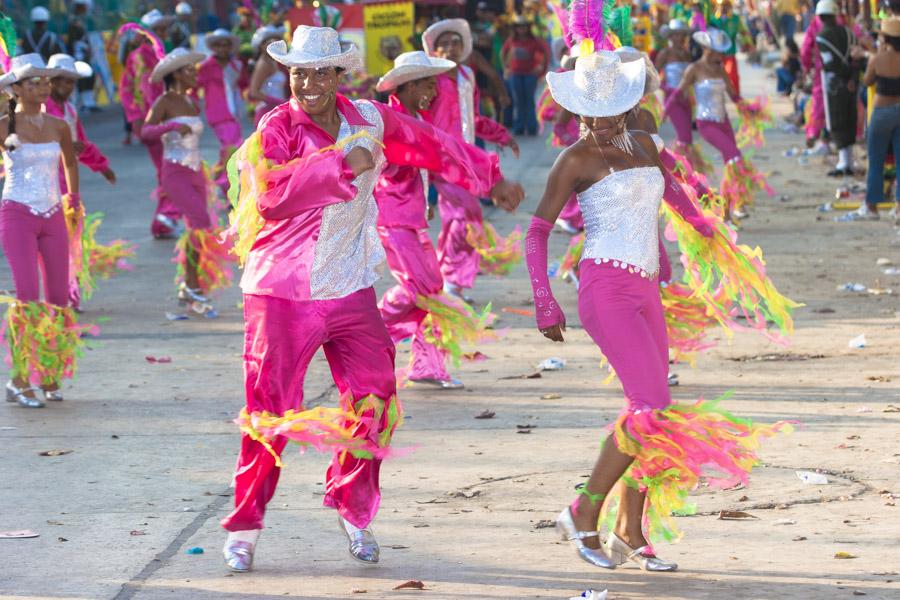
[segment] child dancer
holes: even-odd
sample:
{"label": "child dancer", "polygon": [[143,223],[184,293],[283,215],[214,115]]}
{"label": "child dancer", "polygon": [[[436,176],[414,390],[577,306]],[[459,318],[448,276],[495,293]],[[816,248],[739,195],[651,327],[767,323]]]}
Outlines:
{"label": "child dancer", "polygon": [[[41,112],[50,95],[50,78],[62,74],[59,70],[48,69],[38,53],[19,55],[12,59],[9,72],[0,77],[0,92],[12,93],[7,115],[0,120],[0,140],[4,140],[2,149],[5,177],[0,206],[0,241],[12,272],[16,295],[7,312],[5,325],[6,341],[12,365],[11,379],[6,386],[6,400],[30,408],[45,407],[44,399],[39,398],[33,385],[39,386],[46,400],[61,401],[63,397],[60,387],[61,379],[74,376],[77,356],[80,352],[82,328],[78,326],[73,309],[68,306],[68,239],[60,195],[59,166],[62,160],[68,193],[63,201],[75,204],[79,202],[79,184],[76,154],[70,130],[66,122]],[[40,301],[39,271],[43,274],[45,301]]]}
{"label": "child dancer", "polygon": [[[623,386],[628,405],[607,439],[592,474],[576,501],[560,515],[557,524],[565,539],[575,542],[580,558],[596,566],[610,569],[629,560],[650,571],[674,571],[678,565],[658,558],[647,538],[658,535],[670,540],[678,535],[671,513],[685,508],[687,495],[708,468],[717,471],[717,483],[725,487],[747,481],[748,470],[759,461],[754,453],[760,438],[784,426],[765,428],[734,419],[719,409],[716,402],[701,402],[689,407],[672,404],[667,383],[668,355],[665,323],[659,295],[658,212],[666,183],[655,143],[649,134],[625,132],[627,114],[641,99],[646,82],[644,61],[623,62],[616,53],[603,52],[580,57],[573,72],[546,76],[555,100],[580,118],[589,133],[559,156],[549,175],[547,187],[526,237],[526,258],[533,289],[538,327],[551,340],[563,342],[566,317],[554,298],[547,275],[547,240],[556,216],[572,192],[576,192],[585,218],[586,236],[579,291],[579,311],[583,325],[615,369]],[[603,503],[617,485],[619,500],[615,529],[609,533],[604,552],[597,529]],[[644,511],[651,531],[643,531]]]}

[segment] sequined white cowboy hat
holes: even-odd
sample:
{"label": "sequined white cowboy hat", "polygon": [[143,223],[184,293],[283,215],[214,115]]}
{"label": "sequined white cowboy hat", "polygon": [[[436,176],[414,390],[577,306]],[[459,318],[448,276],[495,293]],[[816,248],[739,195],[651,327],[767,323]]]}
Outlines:
{"label": "sequined white cowboy hat", "polygon": [[635,106],[643,98],[646,79],[646,66],[643,60],[623,62],[620,55],[614,52],[602,51],[578,58],[574,70],[558,73],[550,72],[545,76],[552,98],[565,109],[576,115],[591,117],[605,117],[623,114]]}
{"label": "sequined white cowboy hat", "polygon": [[164,56],[154,68],[151,74],[150,81],[154,83],[159,83],[169,74],[189,65],[195,65],[203,60],[207,57],[202,53],[192,51],[182,48],[176,48]]}
{"label": "sequined white cowboy hat", "polygon": [[46,66],[52,69],[58,69],[64,71],[56,76],[61,76],[76,79],[87,78],[93,74],[93,70],[89,64],[82,61],[76,61],[72,56],[62,53],[51,55]]}
{"label": "sequined white cowboy hat", "polygon": [[157,9],[153,9],[143,15],[140,19],[140,23],[144,28],[152,29],[158,26],[166,25],[170,23],[174,20],[174,17],[165,15]]}
{"label": "sequined white cowboy hat", "polygon": [[430,26],[423,32],[422,39],[425,52],[429,55],[434,55],[434,51],[437,41],[442,34],[449,32],[455,33],[461,37],[463,44],[463,51],[460,60],[465,61],[471,54],[473,47],[473,43],[471,31],[469,24],[465,19],[457,18],[440,21]]}
{"label": "sequined white cowboy hat", "polygon": [[204,41],[206,48],[211,50],[211,44],[222,40],[230,42],[233,49],[237,49],[240,44],[240,39],[229,31],[222,28],[218,28],[206,34]]}
{"label": "sequined white cowboy hat", "polygon": [[362,66],[359,52],[355,44],[341,41],[338,33],[335,29],[328,27],[316,27],[301,25],[294,30],[290,47],[282,40],[277,41],[269,45],[267,49],[268,54],[276,61],[288,67],[315,68],[329,67],[342,68],[348,71],[354,71]]}
{"label": "sequined white cowboy hat", "polygon": [[380,78],[376,86],[376,91],[381,92],[391,91],[405,83],[419,79],[440,74],[456,67],[456,63],[446,59],[435,57],[430,57],[423,51],[413,51],[400,54],[394,61],[394,67]]}
{"label": "sequined white cowboy hat", "polygon": [[54,77],[65,74],[62,70],[54,68],[49,68],[45,63],[41,55],[37,53],[28,53],[13,57],[10,64],[10,68],[8,72],[0,76],[0,90],[5,89],[14,84],[31,78],[42,77]]}
{"label": "sequined white cowboy hat", "polygon": [[660,32],[663,37],[668,37],[675,33],[689,34],[691,30],[690,26],[684,21],[678,18],[674,18],[669,21],[669,23],[661,28]]}
{"label": "sequined white cowboy hat", "polygon": [[660,77],[658,72],[647,54],[629,46],[622,46],[614,51],[620,55],[622,62],[626,63],[639,60],[645,61],[646,75],[646,81],[644,95],[652,94],[660,88]]}
{"label": "sequined white cowboy hat", "polygon": [[840,9],[837,3],[832,0],[820,0],[816,5],[815,13],[817,16],[824,15],[835,15],[840,13]]}
{"label": "sequined white cowboy hat", "polygon": [[694,41],[699,45],[705,48],[708,48],[716,52],[724,53],[730,50],[732,46],[732,42],[726,33],[718,29],[710,28],[705,31],[700,31],[694,32],[692,36]]}
{"label": "sequined white cowboy hat", "polygon": [[254,33],[251,39],[251,47],[257,52],[264,42],[270,39],[283,40],[286,31],[283,26],[267,25],[257,29]]}

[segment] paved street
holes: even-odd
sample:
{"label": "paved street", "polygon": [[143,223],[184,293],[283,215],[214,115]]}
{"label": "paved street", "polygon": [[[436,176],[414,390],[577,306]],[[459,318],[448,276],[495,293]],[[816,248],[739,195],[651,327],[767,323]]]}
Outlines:
{"label": "paved street", "polygon": [[[381,566],[368,569],[351,561],[333,511],[320,508],[327,457],[288,450],[278,492],[270,505],[251,575],[227,574],[220,553],[225,534],[217,524],[231,506],[229,482],[240,438],[233,420],[242,405],[240,296],[236,287],[217,297],[218,320],[167,321],[165,312],[176,310],[172,242],[150,239],[152,167],[142,146],[122,147],[120,111],[111,109],[87,122],[88,133],[110,157],[120,182],[112,188],[100,176],[81,170],[86,207],[106,213],[101,239],[127,238],[139,244],[134,271],[102,283],[82,318],[101,326],[63,403],[38,411],[0,405],[0,531],[31,529],[41,534],[37,539],[0,540],[0,598],[135,599],[405,598],[470,599],[570,598],[587,588],[608,589],[613,599],[900,599],[900,509],[889,493],[900,499],[900,277],[885,275],[875,261],[885,257],[900,265],[900,237],[889,222],[840,224],[815,207],[833,197],[835,186],[817,157],[804,166],[781,153],[802,138],[773,128],[754,160],[770,174],[776,197],[761,199],[740,235],[742,243],[763,248],[773,280],[788,296],[807,305],[798,311],[793,345],[783,348],[750,333],[725,338],[693,368],[678,365],[681,384],[673,393],[680,402],[734,391],[727,404],[736,414],[767,422],[793,418],[803,423],[796,433],[771,440],[749,488],[719,493],[695,492],[699,515],[678,519],[686,537],[677,545],[659,545],[658,554],[681,564],[675,574],[649,574],[627,567],[608,572],[588,566],[544,524],[573,499],[573,486],[588,476],[604,430],[623,405],[618,384],[604,385],[598,350],[578,324],[574,287],[557,280],[553,285],[572,325],[565,345],[552,345],[536,332],[532,318],[502,309],[530,310],[531,293],[523,265],[506,279],[483,278],[472,293],[479,303],[492,302],[506,333],[502,342],[480,348],[490,360],[466,363],[456,372],[468,389],[457,393],[402,389],[407,420],[394,442],[412,451],[383,465],[383,507],[374,527],[383,548]],[[528,200],[514,216],[492,211],[490,219],[504,235],[516,224],[526,228],[555,155],[540,138],[522,141],[522,159],[503,158],[507,173],[525,184]],[[336,394],[322,356],[311,365],[305,388],[310,405],[334,402]],[[566,369],[526,379],[541,359],[554,356],[567,359]],[[836,291],[846,281],[895,290],[893,296]],[[775,86],[761,71],[747,69],[744,85],[761,93]],[[795,470],[827,471],[828,485],[804,485]],[[718,520],[721,509],[746,511],[756,519]],[[554,232],[550,254],[561,255],[569,238]],[[426,591],[392,590],[406,580],[422,580]],[[0,265],[0,289],[13,287],[5,260]],[[214,161],[215,140],[206,132],[203,154]],[[867,347],[851,350],[847,341],[863,333]],[[785,115],[789,106],[773,98],[775,115]],[[38,455],[43,450],[73,450],[56,458]],[[474,420],[484,409],[496,412],[494,419]],[[398,365],[408,361],[408,346],[398,351]],[[171,357],[171,363],[152,364],[147,357]]]}

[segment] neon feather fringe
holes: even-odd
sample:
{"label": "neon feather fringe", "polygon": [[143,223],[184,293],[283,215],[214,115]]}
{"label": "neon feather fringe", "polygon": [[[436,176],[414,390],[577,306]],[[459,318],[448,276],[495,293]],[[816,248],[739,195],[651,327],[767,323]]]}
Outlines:
{"label": "neon feather fringe", "polygon": [[757,191],[764,191],[771,196],[775,193],[768,184],[764,175],[758,171],[749,159],[741,157],[730,160],[724,167],[721,186],[721,193],[727,202],[732,214],[736,211],[753,205],[754,196]]}
{"label": "neon feather fringe", "polygon": [[[778,343],[786,343],[785,337],[793,332],[792,310],[802,305],[782,295],[766,274],[764,261],[761,249],[737,244],[737,234],[720,220],[707,216],[715,231],[712,238],[705,238],[677,213],[664,203],[666,214],[678,240],[685,272],[684,281],[693,291],[693,296],[702,299],[708,309],[708,313],[727,329],[747,329],[734,323],[732,309],[738,309],[752,327]],[[778,335],[767,330],[769,320],[779,329]]]}
{"label": "neon feather fringe", "polygon": [[11,368],[11,377],[27,379],[31,384],[43,386],[58,384],[65,378],[73,378],[77,369],[77,359],[82,356],[84,345],[82,334],[95,334],[99,331],[95,326],[78,324],[74,308],[60,307],[38,301],[24,303],[8,296],[2,296],[0,302],[9,304],[3,326],[4,339],[7,347],[7,363]]}
{"label": "neon feather fringe", "polygon": [[611,10],[611,18],[607,22],[611,31],[616,34],[621,46],[632,46],[633,40],[633,29],[631,15],[631,5],[620,5]]}
{"label": "neon feather fringe", "polygon": [[764,143],[764,132],[773,126],[774,122],[767,97],[760,96],[752,100],[742,100],[737,104],[739,125],[736,137],[737,145],[742,149],[749,147],[760,148]]}
{"label": "neon feather fringe", "polygon": [[130,31],[133,31],[140,35],[144,35],[150,40],[155,54],[158,59],[162,59],[166,54],[165,47],[162,41],[153,32],[137,23],[125,23],[116,32],[115,39]]}
{"label": "neon feather fringe", "polygon": [[607,33],[612,14],[614,2],[610,0],[573,0],[569,7],[569,33],[573,43],[580,43],[580,56],[586,56],[597,50],[613,50],[614,48]]}
{"label": "neon feather fringe", "polygon": [[11,67],[11,58],[16,54],[17,41],[17,37],[15,25],[10,17],[0,12],[0,66],[4,73],[9,72]]}
{"label": "neon feather fringe", "polygon": [[582,256],[585,239],[585,234],[582,232],[572,237],[568,247],[560,262],[560,267],[558,271],[559,277],[564,279],[573,278],[577,281],[579,274],[579,265]]}
{"label": "neon feather fringe", "polygon": [[196,267],[199,285],[206,293],[231,286],[233,278],[231,264],[235,262],[229,248],[221,240],[222,229],[217,228],[207,230],[197,229],[184,231],[176,244],[173,261],[177,264],[175,284],[183,283],[185,275],[185,265],[190,264]]}
{"label": "neon feather fringe", "polygon": [[107,245],[96,242],[96,233],[102,222],[103,214],[97,212],[85,215],[84,206],[80,203],[74,209],[67,200],[64,204],[65,220],[69,236],[70,269],[78,279],[79,288],[84,299],[90,299],[96,287],[96,278],[107,279],[122,270],[132,270],[127,260],[134,255],[136,246],[124,240],[116,240]]}
{"label": "neon feather fringe", "polygon": [[658,97],[655,93],[644,95],[639,104],[640,107],[648,111],[652,116],[657,127],[659,126],[661,122],[663,106]]}
{"label": "neon feather fringe", "polygon": [[718,406],[727,395],[712,401],[700,400],[692,405],[673,404],[661,410],[625,411],[611,428],[617,448],[623,453],[635,457],[635,461],[623,477],[624,482],[631,487],[647,492],[647,507],[644,517],[644,525],[651,541],[677,541],[682,535],[672,515],[692,514],[696,510],[688,501],[688,493],[704,481],[711,487],[724,489],[749,482],[749,473],[761,461],[756,453],[762,440],[781,432],[790,433],[793,429],[793,423],[780,421],[770,425],[753,424],[751,420],[738,418]]}
{"label": "neon feather fringe", "polygon": [[548,123],[552,126],[560,112],[560,106],[553,99],[549,91],[549,88],[545,88],[540,95],[537,105],[537,118],[540,130],[541,134]]}
{"label": "neon feather fringe", "polygon": [[65,220],[68,235],[70,275],[75,274],[83,298],[88,299],[92,296],[95,284],[89,269],[85,268],[84,231],[85,212],[83,204],[79,202],[73,206],[70,195],[65,194],[62,201]]}
{"label": "neon feather fringe", "polygon": [[551,0],[548,3],[554,14],[554,15],[558,22],[562,33],[562,38],[568,49],[572,47],[572,42],[569,27],[569,17],[568,10],[562,6],[561,1],[563,0],[555,1]]}
{"label": "neon feather fringe", "polygon": [[481,258],[480,269],[484,274],[507,275],[522,259],[522,236],[521,227],[517,225],[507,237],[501,237],[490,223],[484,222],[480,224],[468,223],[466,240],[474,248]]}
{"label": "neon feather fringe", "polygon": [[390,444],[393,433],[402,423],[402,407],[397,397],[393,396],[385,401],[373,395],[367,396],[356,402],[346,394],[341,399],[339,407],[318,407],[298,411],[289,410],[280,416],[264,411],[249,412],[244,407],[235,422],[244,434],[261,443],[275,459],[276,466],[283,467],[280,457],[270,443],[281,435],[302,448],[341,453],[341,461],[348,454],[356,458],[371,459],[383,459],[390,453]]}
{"label": "neon feather fringe", "polygon": [[479,313],[468,304],[444,293],[431,296],[417,295],[416,306],[428,313],[423,322],[425,340],[448,355],[455,367],[459,366],[463,351],[462,344],[474,344],[498,340],[497,333],[488,329],[496,319],[489,304]]}
{"label": "neon feather fringe", "polygon": [[668,344],[671,359],[677,362],[688,362],[693,368],[696,364],[696,355],[715,346],[715,343],[706,339],[709,329],[718,325],[718,320],[710,314],[702,298],[694,296],[690,288],[682,284],[672,282],[660,290],[666,325]]}

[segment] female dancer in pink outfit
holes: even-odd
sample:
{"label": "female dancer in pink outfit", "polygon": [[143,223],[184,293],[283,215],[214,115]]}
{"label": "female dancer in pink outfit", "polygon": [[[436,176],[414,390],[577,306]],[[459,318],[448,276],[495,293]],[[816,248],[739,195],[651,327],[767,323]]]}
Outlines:
{"label": "female dancer in pink outfit", "polygon": [[[0,77],[0,90],[12,94],[7,115],[0,120],[0,140],[4,140],[2,149],[5,172],[5,178],[0,206],[0,240],[11,269],[17,297],[6,312],[6,340],[12,364],[11,379],[6,386],[6,400],[31,408],[44,407],[44,400],[38,398],[32,384],[39,385],[46,399],[57,401],[64,399],[59,388],[62,377],[71,377],[74,372],[79,333],[73,310],[68,307],[68,238],[60,195],[59,166],[62,161],[68,191],[64,201],[79,203],[79,183],[76,154],[70,130],[66,122],[41,111],[50,94],[50,78],[63,73],[46,67],[40,54],[25,54],[13,58],[9,72]],[[39,272],[43,274],[45,302],[40,301]]]}
{"label": "female dancer in pink outfit", "polygon": [[[500,205],[514,209],[523,195],[521,187],[494,178],[500,171],[477,172],[465,147],[454,137],[443,135],[431,126],[374,101],[350,101],[337,93],[341,74],[360,65],[359,51],[330,28],[299,26],[289,47],[281,40],[267,47],[270,56],[290,69],[292,100],[272,110],[232,159],[240,171],[240,188],[233,188],[233,231],[237,234],[236,253],[246,261],[242,282],[246,326],[244,350],[246,406],[238,421],[244,433],[235,476],[235,507],[221,523],[229,533],[223,552],[228,567],[235,571],[250,571],[267,504],[274,495],[281,468],[280,455],[288,440],[335,453],[326,477],[324,505],[337,509],[341,528],[348,537],[351,556],[370,565],[379,561],[379,548],[370,527],[380,504],[379,470],[402,412],[396,398],[393,344],[379,312],[373,287],[385,255],[376,227],[378,210],[372,194],[382,169],[391,164],[426,169],[476,194],[492,185],[491,194]],[[308,364],[322,347],[341,395],[340,408],[303,409],[303,383]]]}
{"label": "female dancer in pink outfit", "polygon": [[[468,22],[463,19],[449,19],[433,24],[423,34],[423,44],[428,55],[446,59],[456,63],[456,68],[437,76],[437,94],[431,106],[432,121],[435,126],[461,141],[473,144],[476,137],[503,146],[509,146],[518,157],[518,145],[505,128],[498,123],[479,114],[479,96],[472,70],[464,64],[472,50],[472,37]],[[481,205],[477,197],[460,187],[445,183],[437,183],[439,212],[443,223],[438,241],[438,254],[445,292],[462,300],[464,289],[471,288],[483,266],[480,253],[471,243],[470,230],[481,236],[485,228]],[[504,264],[497,267],[501,270],[509,266]]]}
{"label": "female dancer in pink outfit", "polygon": [[[578,116],[587,129],[587,135],[561,154],[551,170],[546,189],[526,237],[526,258],[533,288],[538,328],[551,340],[562,342],[566,318],[553,296],[547,275],[547,240],[556,216],[573,191],[577,193],[585,219],[586,241],[580,270],[579,309],[583,326],[613,366],[623,386],[628,405],[605,442],[596,466],[576,501],[560,515],[557,524],[565,539],[575,542],[580,558],[598,567],[613,568],[629,560],[650,571],[672,571],[678,566],[657,557],[647,537],[677,538],[672,512],[685,509],[687,492],[696,485],[707,467],[716,469],[719,484],[727,486],[746,481],[749,469],[757,462],[754,452],[760,435],[770,432],[728,416],[709,401],[687,407],[672,404],[667,382],[668,356],[665,321],[659,295],[658,213],[666,182],[655,142],[649,134],[625,132],[627,114],[643,96],[646,74],[644,61],[623,62],[617,53],[602,52],[579,58],[574,72],[546,76],[555,101]],[[615,487],[619,503],[607,505],[619,512],[603,550],[598,529],[601,510]],[[651,530],[642,527],[646,515]]]}
{"label": "female dancer in pink outfit", "polygon": [[[379,306],[386,325],[394,343],[412,337],[411,359],[408,379],[413,382],[434,385],[444,389],[461,389],[464,385],[447,372],[447,359],[459,360],[460,341],[476,341],[484,332],[484,327],[471,307],[443,293],[443,281],[426,223],[427,199],[426,186],[429,179],[443,181],[439,172],[430,176],[427,171],[409,166],[391,165],[382,172],[374,193],[379,208],[378,230],[386,252],[388,265],[399,284],[386,292]],[[452,61],[428,56],[422,51],[403,53],[395,60],[394,67],[379,80],[375,90],[392,93],[388,105],[399,113],[430,121],[431,115],[427,110],[436,93],[436,76],[456,67]],[[465,144],[469,159],[478,172],[485,173],[484,183],[496,181],[499,161],[496,155],[486,153],[474,146]]]}
{"label": "female dancer in pink outfit", "polygon": [[267,52],[268,46],[274,42],[284,38],[285,32],[284,27],[268,25],[259,28],[254,34],[252,40],[252,47],[257,56],[248,91],[248,99],[252,102],[256,102],[255,114],[255,124],[258,126],[262,117],[274,108],[288,100],[288,87],[286,69],[271,58]]}

